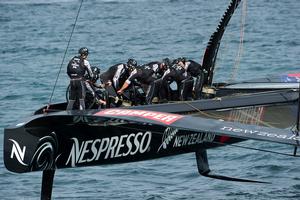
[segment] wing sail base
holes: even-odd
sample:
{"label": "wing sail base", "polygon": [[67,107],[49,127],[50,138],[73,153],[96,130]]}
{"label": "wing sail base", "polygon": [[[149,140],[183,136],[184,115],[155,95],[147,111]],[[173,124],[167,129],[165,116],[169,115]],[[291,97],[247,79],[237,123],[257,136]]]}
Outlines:
{"label": "wing sail base", "polygon": [[197,164],[199,174],[205,177],[228,181],[244,182],[257,183],[266,183],[270,184],[270,182],[259,181],[247,179],[238,178],[226,176],[215,174],[213,174],[209,167],[208,159],[207,157],[207,153],[206,149],[200,149],[195,152]]}

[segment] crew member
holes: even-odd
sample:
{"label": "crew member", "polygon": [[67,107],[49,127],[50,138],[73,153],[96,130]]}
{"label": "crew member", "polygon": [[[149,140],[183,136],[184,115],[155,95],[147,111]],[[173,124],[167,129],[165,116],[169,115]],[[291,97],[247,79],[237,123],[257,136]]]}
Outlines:
{"label": "crew member", "polygon": [[95,99],[97,104],[101,107],[102,105],[105,106],[106,106],[106,99],[105,94],[106,92],[104,88],[105,88],[105,86],[100,79],[100,83],[97,83],[97,82],[100,78],[100,68],[93,66],[91,69],[93,73],[93,77],[91,77],[87,76],[86,78],[85,85],[87,89],[92,95],[93,98]]}
{"label": "crew member", "polygon": [[182,59],[176,59],[172,62],[172,66],[167,69],[162,78],[162,87],[160,91],[161,99],[159,100],[163,103],[168,101],[170,95],[169,84],[175,81],[177,85],[178,91],[178,98],[180,101],[189,100],[191,99],[192,94],[193,80],[191,76],[186,70],[184,66],[185,66]]}
{"label": "crew member", "polygon": [[112,85],[116,90],[119,90],[122,85],[123,85],[124,81],[128,78],[129,74],[129,68],[136,67],[137,65],[137,64],[136,60],[129,58],[126,64],[122,63],[119,63],[112,66],[105,72],[100,75],[100,77],[104,84],[108,85]]}
{"label": "crew member", "polygon": [[199,99],[201,96],[201,92],[203,84],[204,78],[204,72],[203,72],[201,64],[198,63],[192,60],[187,60],[187,59],[183,57],[178,59],[182,60],[181,61],[181,62],[187,73],[193,77],[194,77],[195,81],[193,88],[193,90],[195,94],[195,99]]}
{"label": "crew member", "polygon": [[162,73],[163,69],[165,65],[163,62],[163,64],[159,62],[153,62],[137,67],[130,73],[130,75],[121,88],[117,92],[118,94],[122,94],[128,87],[132,82],[136,80],[140,83],[142,84],[142,86],[146,92],[146,102],[147,104],[151,104],[155,93],[154,89],[159,87],[155,87],[155,81],[160,73]]}
{"label": "crew member", "polygon": [[170,64],[170,62],[171,62],[169,58],[165,58],[161,61],[154,61],[144,65],[145,66],[147,66],[151,68],[152,70],[153,68],[154,73],[153,75],[155,79],[157,79],[161,78],[166,70]]}
{"label": "crew member", "polygon": [[74,57],[70,60],[68,65],[67,68],[67,73],[70,78],[70,92],[69,99],[67,107],[67,110],[72,110],[75,102],[77,99],[79,102],[79,110],[85,110],[85,100],[84,102],[86,90],[85,89],[85,82],[84,77],[87,72],[91,78],[93,75],[90,64],[87,59],[89,53],[87,47],[83,47],[78,50],[79,55]]}
{"label": "crew member", "polygon": [[169,58],[165,58],[161,61],[163,62],[156,61],[158,62],[152,62],[147,64],[148,66],[152,66],[152,68],[154,71],[153,77],[156,79],[150,84],[148,89],[147,91],[148,101],[148,105],[150,102],[151,99],[151,103],[158,103],[160,99],[162,99],[163,94],[162,96],[161,93],[164,92],[160,89],[162,89],[162,82],[163,84],[162,78],[165,72],[170,66],[171,62]]}

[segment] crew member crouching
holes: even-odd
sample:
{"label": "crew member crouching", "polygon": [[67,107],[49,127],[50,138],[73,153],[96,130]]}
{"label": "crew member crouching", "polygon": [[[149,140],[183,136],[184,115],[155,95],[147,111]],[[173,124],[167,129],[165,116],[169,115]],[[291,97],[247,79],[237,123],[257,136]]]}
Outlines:
{"label": "crew member crouching", "polygon": [[201,64],[198,63],[192,60],[187,60],[187,59],[183,57],[178,59],[181,60],[181,61],[187,73],[195,79],[194,85],[193,87],[194,95],[194,99],[198,99],[201,98],[201,94],[203,85],[204,77],[204,73]]}
{"label": "crew member crouching", "polygon": [[160,87],[159,83],[156,81],[158,77],[160,77],[163,73],[165,69],[165,64],[157,61],[158,62],[151,62],[147,64],[133,68],[130,74],[130,75],[123,85],[120,90],[117,91],[118,94],[122,94],[129,86],[132,82],[138,81],[146,92],[146,101],[147,105],[152,103],[152,99],[155,97],[158,92],[158,90]]}
{"label": "crew member crouching", "polygon": [[[162,87],[160,91],[161,97],[161,98],[160,102],[163,103],[168,101],[169,100],[181,100],[179,101],[191,100],[192,98],[193,79],[192,78],[190,74],[186,72],[183,61],[180,59],[175,59],[172,63],[172,65],[165,72],[162,78]],[[176,99],[172,99],[175,97],[171,97],[170,84],[175,81],[177,85],[177,94],[175,98]]]}

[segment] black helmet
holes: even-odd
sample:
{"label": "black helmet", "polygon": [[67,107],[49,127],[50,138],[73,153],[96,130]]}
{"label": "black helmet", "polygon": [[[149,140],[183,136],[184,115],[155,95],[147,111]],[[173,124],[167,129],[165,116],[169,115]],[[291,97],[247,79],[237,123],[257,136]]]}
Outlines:
{"label": "black helmet", "polygon": [[130,58],[129,60],[128,58],[127,65],[128,69],[129,67],[129,70],[132,70],[137,67],[137,61],[134,59]]}
{"label": "black helmet", "polygon": [[96,67],[97,66],[92,66],[91,69],[94,75],[95,74],[100,74],[101,71],[100,68]]}
{"label": "black helmet", "polygon": [[78,52],[81,56],[82,55],[87,56],[89,54],[88,49],[89,48],[83,47],[79,49]]}
{"label": "black helmet", "polygon": [[167,67],[171,65],[171,62],[169,58],[164,58],[162,61],[163,65],[164,63],[166,67],[167,65]]}
{"label": "black helmet", "polygon": [[178,57],[179,63],[180,61],[184,63],[188,60],[184,57],[180,57],[179,59]]}
{"label": "black helmet", "polygon": [[172,65],[177,64],[181,61],[178,59],[174,59],[172,63]]}
{"label": "black helmet", "polygon": [[93,81],[98,81],[96,80],[100,78],[100,74],[101,72],[100,68],[96,67],[97,66],[92,66],[91,68],[93,75]]}

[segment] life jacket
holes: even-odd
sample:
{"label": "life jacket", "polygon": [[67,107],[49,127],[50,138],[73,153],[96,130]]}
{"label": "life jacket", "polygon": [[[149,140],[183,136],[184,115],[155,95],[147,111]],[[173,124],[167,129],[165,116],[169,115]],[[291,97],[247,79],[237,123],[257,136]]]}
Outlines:
{"label": "life jacket", "polygon": [[68,64],[67,68],[67,72],[68,76],[72,79],[73,78],[83,78],[85,74],[86,69],[85,68],[83,60],[80,59],[80,57],[76,56],[72,58]]}

